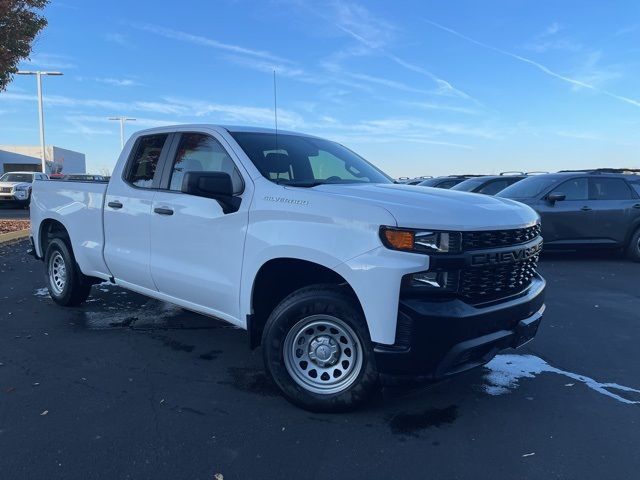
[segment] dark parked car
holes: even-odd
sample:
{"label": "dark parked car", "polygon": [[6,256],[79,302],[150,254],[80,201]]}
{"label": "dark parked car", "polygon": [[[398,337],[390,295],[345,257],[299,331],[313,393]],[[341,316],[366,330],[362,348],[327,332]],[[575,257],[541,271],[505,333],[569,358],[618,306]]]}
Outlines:
{"label": "dark parked car", "polygon": [[430,178],[417,184],[420,186],[432,187],[437,188],[449,189],[458,184],[468,179],[477,176],[475,175],[452,175],[448,176],[445,176]]}
{"label": "dark parked car", "polygon": [[640,175],[640,171],[626,170],[600,169],[581,172],[563,172],[529,177],[500,192],[497,196],[517,200],[534,208],[541,216],[545,248],[558,249],[575,249],[588,247],[607,248],[624,248],[633,260],[640,261]]}
{"label": "dark parked car", "polygon": [[526,178],[526,174],[522,173],[513,174],[505,172],[499,175],[485,176],[480,176],[467,179],[450,188],[456,190],[489,195],[494,195],[506,188],[519,181]]}

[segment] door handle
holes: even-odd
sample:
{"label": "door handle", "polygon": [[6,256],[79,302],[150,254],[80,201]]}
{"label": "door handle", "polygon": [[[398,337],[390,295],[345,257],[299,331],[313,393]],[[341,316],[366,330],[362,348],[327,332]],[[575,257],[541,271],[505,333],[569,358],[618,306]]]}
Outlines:
{"label": "door handle", "polygon": [[640,204],[634,204],[632,208],[636,209],[640,209]]}
{"label": "door handle", "polygon": [[112,201],[107,203],[110,208],[116,209],[120,209],[124,206],[123,205],[121,202],[117,201]]}
{"label": "door handle", "polygon": [[592,208],[591,208],[587,206],[583,206],[581,209],[581,211],[592,211]]}
{"label": "door handle", "polygon": [[161,215],[173,215],[174,211],[172,209],[163,207],[157,207],[159,208],[154,208],[154,212]]}

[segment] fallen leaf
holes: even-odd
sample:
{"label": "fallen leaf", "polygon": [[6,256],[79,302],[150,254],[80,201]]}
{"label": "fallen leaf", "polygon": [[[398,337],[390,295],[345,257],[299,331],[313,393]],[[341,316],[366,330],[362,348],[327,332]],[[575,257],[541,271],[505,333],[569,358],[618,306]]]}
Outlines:
{"label": "fallen leaf", "polygon": [[222,474],[221,473],[217,473],[215,474],[214,475],[214,480],[224,480],[224,478]]}
{"label": "fallen leaf", "polygon": [[44,410],[40,415],[40,416],[44,416],[48,414],[49,413],[48,410]]}
{"label": "fallen leaf", "polygon": [[532,453],[524,454],[523,453],[522,457],[527,457],[536,455],[535,454],[535,452],[530,452]]}
{"label": "fallen leaf", "polygon": [[5,393],[10,393],[16,390],[16,388],[14,387],[8,387],[4,389]]}

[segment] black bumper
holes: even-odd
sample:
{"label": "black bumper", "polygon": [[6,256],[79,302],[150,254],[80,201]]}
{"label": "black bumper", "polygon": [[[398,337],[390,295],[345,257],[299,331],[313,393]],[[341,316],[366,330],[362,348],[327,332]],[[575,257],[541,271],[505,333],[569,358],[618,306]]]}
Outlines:
{"label": "black bumper", "polygon": [[398,340],[394,346],[376,345],[374,349],[378,372],[382,374],[397,376],[416,376],[438,379],[488,363],[500,350],[519,347],[535,336],[545,308],[544,303],[545,280],[537,274],[528,289],[515,297],[481,306],[472,306],[458,299],[441,301],[410,298],[400,299],[398,322]]}

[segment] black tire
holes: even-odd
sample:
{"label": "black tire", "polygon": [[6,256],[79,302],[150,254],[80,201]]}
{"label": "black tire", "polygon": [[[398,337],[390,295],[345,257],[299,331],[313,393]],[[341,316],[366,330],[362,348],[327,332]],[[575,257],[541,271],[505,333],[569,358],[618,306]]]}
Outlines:
{"label": "black tire", "polygon": [[638,228],[631,237],[629,244],[627,247],[627,254],[628,258],[636,262],[640,262],[640,228]]}
{"label": "black tire", "polygon": [[[366,401],[379,385],[372,345],[364,316],[356,299],[337,286],[331,285],[314,285],[297,290],[288,296],[273,310],[266,323],[262,339],[264,364],[267,371],[287,399],[294,404],[306,410],[317,412],[339,412],[352,410]],[[289,371],[298,360],[291,355],[288,367],[285,358],[289,334],[312,335],[307,343],[306,353],[312,351],[311,345],[318,345],[318,339],[327,338],[321,324],[313,334],[313,329],[302,325],[312,319],[326,319],[330,322],[340,321],[353,345],[352,371],[345,370],[345,380],[328,378],[329,382],[345,381],[344,388],[339,385],[334,387],[341,390],[328,392],[316,392],[304,386],[304,372],[299,373],[298,379]],[[349,353],[350,349],[337,343],[339,351],[334,358],[330,359],[328,368],[333,369],[333,376],[336,377],[336,370],[341,370],[345,352]],[[310,360],[308,364],[308,375],[314,367],[320,372],[324,371]],[[330,328],[331,332],[338,332],[336,338],[347,345],[346,338],[340,336],[342,332]],[[322,383],[314,378],[313,382]],[[300,345],[294,342],[291,346]],[[333,349],[337,342],[333,341]],[[324,378],[324,372],[319,378]],[[315,322],[307,325],[319,324]],[[318,388],[325,388],[322,384]]]}
{"label": "black tire", "polygon": [[[87,277],[85,277],[79,269],[76,262],[72,251],[66,239],[60,238],[54,238],[48,243],[44,259],[46,282],[49,293],[54,302],[63,306],[76,306],[84,302],[89,296],[92,284]],[[61,280],[60,269],[61,265],[64,269],[64,280]],[[57,276],[54,272],[54,263],[58,265]]]}

